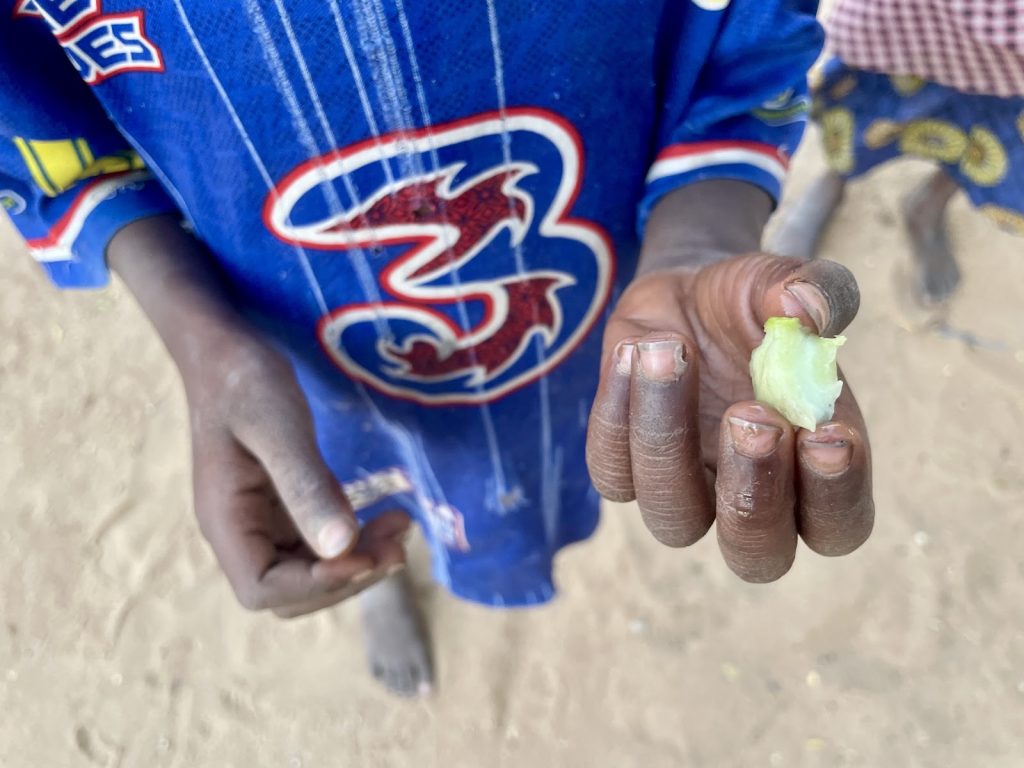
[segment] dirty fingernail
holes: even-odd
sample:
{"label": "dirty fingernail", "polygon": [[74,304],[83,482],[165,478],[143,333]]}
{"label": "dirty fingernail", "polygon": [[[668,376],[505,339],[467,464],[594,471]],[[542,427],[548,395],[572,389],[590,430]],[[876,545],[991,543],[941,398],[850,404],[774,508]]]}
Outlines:
{"label": "dirty fingernail", "polygon": [[652,381],[667,382],[678,380],[686,367],[682,345],[679,341],[669,339],[637,343],[637,348],[639,355],[639,368],[644,378]]}
{"label": "dirty fingernail", "polygon": [[339,521],[334,521],[325,525],[318,534],[318,542],[321,556],[327,558],[336,557],[346,551],[352,541],[354,534],[351,526]]}
{"label": "dirty fingernail", "polygon": [[825,475],[835,475],[844,472],[850,465],[852,458],[852,447],[847,440],[823,441],[814,441],[808,440],[803,443],[802,452],[805,459],[812,468]]}
{"label": "dirty fingernail", "polygon": [[735,450],[743,455],[753,458],[758,458],[766,456],[773,452],[777,446],[782,436],[782,431],[777,427],[748,421],[737,417],[730,417],[729,422]]}
{"label": "dirty fingernail", "polygon": [[810,283],[799,281],[795,281],[786,286],[786,291],[791,295],[817,326],[817,333],[821,333],[828,327],[828,303],[826,298],[818,288]]}
{"label": "dirty fingernail", "polygon": [[615,351],[616,369],[618,373],[628,375],[632,372],[632,359],[635,346],[634,342],[620,342]]}
{"label": "dirty fingernail", "polygon": [[396,563],[387,568],[385,575],[387,577],[391,577],[403,571],[406,567],[406,563]]}

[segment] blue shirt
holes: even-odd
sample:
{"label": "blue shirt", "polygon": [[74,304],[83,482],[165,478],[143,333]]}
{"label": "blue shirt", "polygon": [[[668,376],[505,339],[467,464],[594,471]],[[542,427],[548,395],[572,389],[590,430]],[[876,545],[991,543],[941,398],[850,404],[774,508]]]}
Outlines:
{"label": "blue shirt", "polygon": [[603,319],[633,272],[646,215],[662,195],[684,184],[723,177],[753,183],[776,197],[806,113],[805,73],[821,47],[814,2],[798,0],[545,0],[344,0],[0,0],[0,201],[51,278],[65,287],[95,287],[106,283],[105,245],[125,223],[153,214],[176,211],[209,247],[239,308],[290,355],[310,403],[322,452],[364,520],[388,508],[404,507],[420,520],[431,545],[436,578],[461,597],[497,605],[541,603],[553,594],[550,565],[557,549],[592,533],[599,504],[583,463],[585,428],[596,379]]}

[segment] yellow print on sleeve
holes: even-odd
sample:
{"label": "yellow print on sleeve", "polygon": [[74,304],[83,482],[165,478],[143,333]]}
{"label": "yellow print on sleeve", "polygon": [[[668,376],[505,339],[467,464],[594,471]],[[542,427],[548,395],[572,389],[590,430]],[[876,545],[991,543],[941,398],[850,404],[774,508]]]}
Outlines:
{"label": "yellow print on sleeve", "polygon": [[96,158],[89,144],[84,138],[53,140],[37,140],[14,137],[13,141],[20,153],[35,183],[48,197],[55,197],[69,189],[82,180],[104,175],[142,169],[145,163],[134,151],[128,150]]}

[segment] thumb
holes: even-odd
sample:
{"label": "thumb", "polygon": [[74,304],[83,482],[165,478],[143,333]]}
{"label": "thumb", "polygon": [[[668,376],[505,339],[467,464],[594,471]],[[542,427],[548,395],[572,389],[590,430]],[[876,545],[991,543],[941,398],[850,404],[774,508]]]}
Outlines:
{"label": "thumb", "polygon": [[340,484],[327,467],[315,445],[290,445],[288,449],[262,459],[282,502],[303,538],[314,552],[323,559],[331,559],[343,555],[354,547],[359,533],[359,525],[351,506],[341,490]]}
{"label": "thumb", "polygon": [[[831,337],[841,333],[853,320],[857,313],[860,303],[859,289],[853,274],[844,266],[828,260],[801,262],[789,269],[782,269],[782,274],[765,289],[760,302],[755,301],[754,309],[761,324],[774,316],[796,317],[820,336]],[[779,270],[782,264],[777,264],[774,269]],[[783,264],[791,261],[779,259]]]}
{"label": "thumb", "polygon": [[274,398],[262,398],[263,407],[258,422],[236,426],[234,434],[263,466],[269,476],[286,511],[307,544],[320,558],[331,559],[347,553],[354,547],[359,533],[359,525],[353,510],[343,493],[340,484],[324,461],[317,444],[311,416],[301,393],[296,386],[283,392],[279,388]]}

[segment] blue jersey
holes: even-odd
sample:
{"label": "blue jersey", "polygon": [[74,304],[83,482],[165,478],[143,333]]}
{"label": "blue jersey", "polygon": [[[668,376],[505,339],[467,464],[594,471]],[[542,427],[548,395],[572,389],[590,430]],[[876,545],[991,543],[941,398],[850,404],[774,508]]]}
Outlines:
{"label": "blue jersey", "polygon": [[396,506],[412,512],[427,533],[437,579],[462,597],[499,606],[541,602],[552,596],[551,558],[562,545],[588,537],[597,523],[598,501],[584,466],[585,427],[597,377],[603,320],[635,266],[646,215],[662,195],[686,183],[723,178],[749,181],[775,196],[805,120],[805,73],[821,46],[814,3],[801,0],[443,0],[0,0],[0,200],[50,278],[65,287],[94,287],[106,283],[105,248],[120,226],[146,216],[175,211],[207,246],[239,307],[290,356],[312,408],[322,453],[364,519]]}

